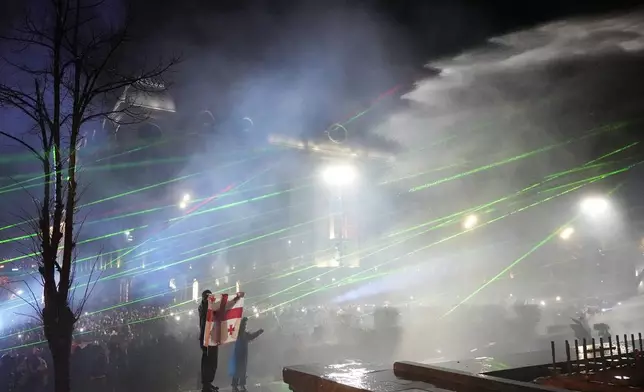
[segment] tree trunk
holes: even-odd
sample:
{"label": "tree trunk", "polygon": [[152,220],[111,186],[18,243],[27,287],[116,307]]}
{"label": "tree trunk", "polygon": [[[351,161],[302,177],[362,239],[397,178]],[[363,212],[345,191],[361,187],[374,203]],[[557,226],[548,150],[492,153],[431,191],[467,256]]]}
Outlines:
{"label": "tree trunk", "polygon": [[68,306],[64,305],[51,312],[46,306],[43,312],[44,329],[45,333],[53,360],[55,392],[70,392],[71,386],[70,377],[71,379],[70,368],[72,337],[75,320],[74,316],[71,310]]}
{"label": "tree trunk", "polygon": [[68,344],[60,344],[53,347],[50,346],[52,353],[54,372],[54,383],[55,385],[54,392],[70,392],[71,388],[70,373],[71,345],[71,336]]}

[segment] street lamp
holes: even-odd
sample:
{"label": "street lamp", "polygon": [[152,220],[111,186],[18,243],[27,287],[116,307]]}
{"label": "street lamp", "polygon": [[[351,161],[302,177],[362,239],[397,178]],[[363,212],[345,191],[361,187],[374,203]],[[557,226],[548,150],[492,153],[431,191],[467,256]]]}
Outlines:
{"label": "street lamp", "polygon": [[580,204],[581,210],[584,214],[592,218],[596,218],[600,216],[604,215],[608,212],[610,205],[609,201],[605,198],[596,196],[594,197],[589,197],[583,200]]}
{"label": "street lamp", "polygon": [[344,194],[356,180],[358,176],[358,170],[354,165],[345,162],[333,164],[324,168],[321,173],[322,179],[329,188],[329,240],[333,242],[334,254],[327,263],[332,266],[339,265],[339,260],[343,259],[345,255],[345,247],[349,241],[349,218],[348,211],[346,210]]}
{"label": "street lamp", "polygon": [[355,167],[351,165],[347,164],[338,164],[336,165],[329,166],[323,170],[322,175],[323,180],[329,185],[334,186],[346,186],[352,184],[356,180],[357,176],[357,171]]}
{"label": "street lamp", "polygon": [[472,215],[467,216],[463,222],[463,227],[465,230],[469,230],[474,228],[478,223],[478,218],[477,216],[472,214]]}
{"label": "street lamp", "polygon": [[574,231],[575,231],[573,227],[567,227],[560,231],[559,235],[560,239],[565,240],[569,240],[574,233]]}

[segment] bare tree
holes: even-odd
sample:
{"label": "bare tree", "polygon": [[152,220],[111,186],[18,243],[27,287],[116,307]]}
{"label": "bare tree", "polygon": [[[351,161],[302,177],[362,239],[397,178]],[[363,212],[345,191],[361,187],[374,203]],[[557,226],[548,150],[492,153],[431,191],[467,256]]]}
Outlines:
{"label": "bare tree", "polygon": [[29,150],[41,164],[44,176],[42,194],[33,197],[38,212],[33,221],[36,225],[38,242],[36,256],[44,289],[44,305],[39,313],[53,359],[56,392],[67,392],[70,388],[70,361],[73,330],[89,291],[85,290],[85,298],[79,302],[79,308],[73,309],[72,301],[76,240],[79,229],[77,220],[78,184],[77,150],[83,141],[83,129],[93,122],[108,118],[135,119],[137,114],[128,112],[128,105],[114,105],[117,95],[127,88],[140,90],[165,88],[164,77],[177,60],[173,58],[164,61],[157,59],[149,65],[146,58],[136,59],[136,43],[129,32],[130,20],[110,20],[109,0],[46,0],[39,2],[39,7],[26,8],[19,21],[8,33],[0,35],[3,53],[0,62],[0,104],[4,110],[13,110],[28,120],[28,126],[25,130],[0,129],[0,134]]}

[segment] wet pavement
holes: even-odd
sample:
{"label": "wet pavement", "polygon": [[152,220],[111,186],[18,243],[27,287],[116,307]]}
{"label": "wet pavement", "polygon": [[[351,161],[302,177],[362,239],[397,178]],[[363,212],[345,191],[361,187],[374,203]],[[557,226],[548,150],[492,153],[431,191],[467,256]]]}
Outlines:
{"label": "wet pavement", "polygon": [[330,392],[338,392],[344,390],[382,392],[446,392],[451,390],[440,388],[427,383],[402,379],[395,376],[393,370],[375,370],[379,368],[372,365],[368,365],[355,361],[347,361],[341,364],[327,365],[306,365],[289,367],[284,370],[284,381],[291,386],[292,390],[296,392],[308,392],[318,390],[322,390]]}
{"label": "wet pavement", "polygon": [[[346,361],[340,364],[328,365],[307,365],[288,367],[283,370],[283,380],[295,392],[312,392],[316,391],[333,392],[428,392],[467,391],[486,392],[545,391],[552,392],[557,389],[543,387],[535,384],[528,380],[522,381],[488,375],[482,375],[471,371],[450,369],[442,366],[427,365],[413,362],[395,362],[392,366],[384,367],[374,366],[355,361]],[[466,367],[482,369],[490,368],[491,358],[478,358],[466,362]]]}
{"label": "wet pavement", "polygon": [[[289,383],[294,392],[309,392],[319,390],[327,392],[353,391],[396,392],[443,392],[457,390],[441,388],[433,384],[417,381],[406,380],[395,375],[391,364],[366,364],[360,361],[352,360],[347,360],[341,363],[330,365],[304,365],[288,367],[284,371],[284,383],[276,382],[257,384],[249,383],[248,390],[252,392],[284,392],[289,391]],[[438,363],[436,365],[447,369],[474,374],[488,373],[511,368],[518,368],[552,363],[551,351],[542,351],[516,354],[510,354],[491,357],[480,357],[471,359]],[[556,354],[558,362],[564,360],[566,355],[562,352]],[[230,387],[222,387],[219,391],[224,392],[231,391]]]}

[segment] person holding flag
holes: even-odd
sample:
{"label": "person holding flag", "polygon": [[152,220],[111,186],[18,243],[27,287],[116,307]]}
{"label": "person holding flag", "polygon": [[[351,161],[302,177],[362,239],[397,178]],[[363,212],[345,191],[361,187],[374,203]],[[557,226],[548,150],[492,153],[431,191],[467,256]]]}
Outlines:
{"label": "person holding flag", "polygon": [[[228,300],[228,294],[215,295],[209,290],[202,291],[202,300],[198,308],[200,332],[199,336],[200,344],[202,350],[201,367],[201,372],[202,392],[215,392],[219,389],[212,385],[215,377],[218,365],[218,346],[223,343],[233,341],[237,338],[237,334],[235,330],[235,322],[240,323],[242,315],[244,293],[239,291],[234,298]],[[222,342],[222,329],[221,327],[224,322],[227,326],[225,339]]]}

